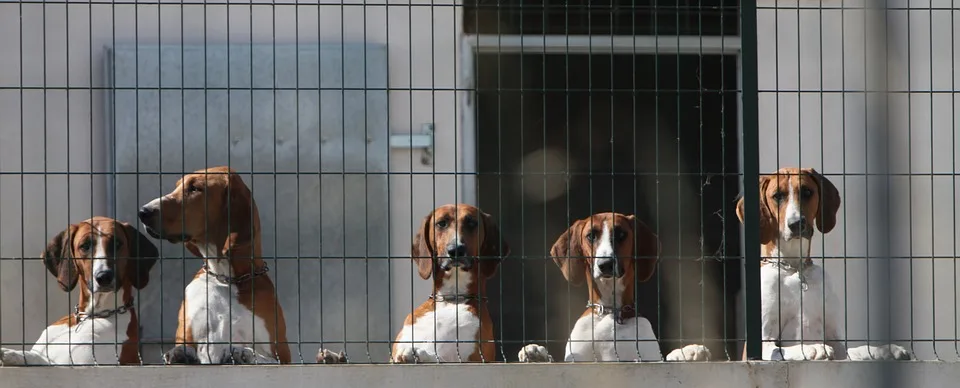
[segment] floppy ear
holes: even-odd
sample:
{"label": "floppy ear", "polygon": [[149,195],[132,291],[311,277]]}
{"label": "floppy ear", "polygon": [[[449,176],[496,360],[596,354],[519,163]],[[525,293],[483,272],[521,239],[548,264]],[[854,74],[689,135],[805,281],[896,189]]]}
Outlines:
{"label": "floppy ear", "polygon": [[[759,220],[759,227],[761,244],[765,244],[775,240],[778,234],[777,220],[767,206],[766,191],[771,179],[770,175],[764,175],[759,177],[759,201],[760,205]],[[741,223],[745,223],[744,206],[744,197],[741,195],[737,203],[736,213]]]}
{"label": "floppy ear", "polygon": [[585,254],[580,245],[580,236],[582,228],[587,220],[578,220],[565,231],[556,241],[551,249],[550,254],[554,261],[560,268],[565,278],[572,284],[579,285],[584,282],[586,267],[586,263]]}
{"label": "floppy ear", "polygon": [[658,237],[646,224],[638,220],[634,215],[626,216],[632,226],[635,238],[634,245],[634,257],[637,269],[636,274],[638,282],[644,282],[650,279],[655,272],[661,249]]}
{"label": "floppy ear", "polygon": [[420,276],[425,280],[430,278],[434,269],[434,259],[433,244],[430,240],[430,228],[433,227],[433,210],[431,213],[423,219],[419,230],[413,239],[411,251],[411,258],[417,266]]}
{"label": "floppy ear", "polygon": [[127,237],[129,253],[129,261],[127,267],[127,275],[136,289],[142,289],[149,283],[149,272],[155,264],[159,255],[158,249],[147,236],[140,232],[130,225],[124,222],[120,222],[122,228],[125,232]]}
{"label": "floppy ear", "polygon": [[253,244],[253,237],[260,233],[259,217],[257,208],[251,192],[240,176],[231,169],[228,176],[228,184],[223,202],[224,210],[221,214],[225,217],[224,222],[228,222],[229,228],[225,248],[228,250],[240,243]]}
{"label": "floppy ear", "polygon": [[492,217],[488,213],[480,212],[482,219],[484,233],[483,242],[479,252],[480,255],[479,262],[480,275],[487,279],[493,276],[496,272],[497,267],[503,258],[507,256],[511,253],[509,245],[506,241],[502,241],[500,232]]}
{"label": "floppy ear", "polygon": [[816,217],[816,227],[823,233],[828,233],[836,226],[836,214],[840,208],[841,198],[839,192],[834,184],[815,170],[811,168],[804,171],[813,178],[818,185],[820,194],[820,208]]}
{"label": "floppy ear", "polygon": [[41,256],[48,271],[56,278],[61,289],[68,292],[73,290],[78,280],[78,270],[73,260],[72,249],[72,243],[73,236],[77,229],[76,225],[70,225],[68,228],[61,232],[49,241]]}

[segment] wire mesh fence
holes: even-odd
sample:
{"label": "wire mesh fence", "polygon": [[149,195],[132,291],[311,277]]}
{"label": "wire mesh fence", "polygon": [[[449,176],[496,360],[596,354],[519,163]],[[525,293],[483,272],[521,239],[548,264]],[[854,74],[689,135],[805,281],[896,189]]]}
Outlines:
{"label": "wire mesh fence", "polygon": [[955,2],[624,1],[604,2],[376,2],[32,1],[0,2],[0,338],[3,366],[56,364],[560,362],[889,359],[952,360],[960,359],[956,279],[956,51]]}

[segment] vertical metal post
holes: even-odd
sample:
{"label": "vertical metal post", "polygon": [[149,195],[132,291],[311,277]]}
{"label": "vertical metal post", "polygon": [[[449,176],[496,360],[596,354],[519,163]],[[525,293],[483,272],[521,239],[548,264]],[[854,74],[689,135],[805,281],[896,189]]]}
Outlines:
{"label": "vertical metal post", "polygon": [[758,102],[757,57],[757,13],[755,0],[742,0],[741,5],[741,20],[740,29],[742,50],[741,55],[741,85],[742,135],[741,139],[743,181],[744,217],[744,294],[746,341],[746,359],[751,360],[761,359],[761,330],[760,285],[759,191],[755,189],[759,176]]}

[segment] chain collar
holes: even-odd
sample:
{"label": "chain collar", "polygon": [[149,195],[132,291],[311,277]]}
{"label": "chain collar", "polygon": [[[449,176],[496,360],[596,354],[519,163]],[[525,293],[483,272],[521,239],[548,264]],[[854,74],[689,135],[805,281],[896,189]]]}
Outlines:
{"label": "chain collar", "polygon": [[115,309],[99,311],[89,314],[79,309],[79,304],[75,305],[75,312],[74,314],[77,319],[77,330],[79,330],[80,324],[86,320],[96,318],[109,318],[115,315],[121,315],[126,313],[133,308],[133,303],[132,301]]}
{"label": "chain collar", "polygon": [[238,277],[231,277],[226,275],[213,273],[207,264],[204,264],[202,268],[205,272],[212,276],[222,283],[231,284],[239,284],[248,281],[265,274],[269,271],[269,268],[265,262],[264,265],[250,273],[245,274]]}
{"label": "chain collar", "polygon": [[627,319],[636,317],[636,311],[633,305],[625,305],[618,308],[601,305],[603,304],[588,302],[586,307],[592,309],[595,314],[599,316],[603,316],[609,314],[613,314],[617,323],[622,324]]}
{"label": "chain collar", "polygon": [[779,268],[783,271],[792,273],[796,273],[801,283],[801,291],[808,291],[808,284],[804,275],[803,272],[805,266],[805,262],[801,262],[800,268],[796,268],[788,263],[781,259],[765,259],[764,262]]}
{"label": "chain collar", "polygon": [[438,302],[448,302],[458,304],[466,302],[472,300],[482,300],[483,298],[477,295],[471,294],[466,295],[452,294],[448,295],[438,294],[432,294],[428,297]]}

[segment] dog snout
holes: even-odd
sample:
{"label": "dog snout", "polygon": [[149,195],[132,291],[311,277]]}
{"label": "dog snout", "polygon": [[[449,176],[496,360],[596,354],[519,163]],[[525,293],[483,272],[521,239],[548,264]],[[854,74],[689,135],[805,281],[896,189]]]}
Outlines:
{"label": "dog snout", "polygon": [[618,264],[618,260],[614,258],[604,258],[598,259],[597,266],[601,276],[606,277],[618,277],[622,273]]}
{"label": "dog snout", "polygon": [[447,245],[447,251],[448,255],[452,258],[461,258],[466,256],[466,246],[462,244],[457,244],[455,245]]}
{"label": "dog snout", "polygon": [[800,235],[804,233],[808,227],[807,222],[805,217],[801,216],[796,220],[788,224],[788,227],[792,235]]}
{"label": "dog snout", "polygon": [[102,288],[108,288],[112,286],[114,281],[115,275],[113,270],[104,270],[98,272],[93,276],[98,286]]}
{"label": "dog snout", "polygon": [[157,213],[157,209],[153,207],[148,206],[144,206],[139,209],[138,213],[138,217],[143,223],[148,225],[152,223]]}

